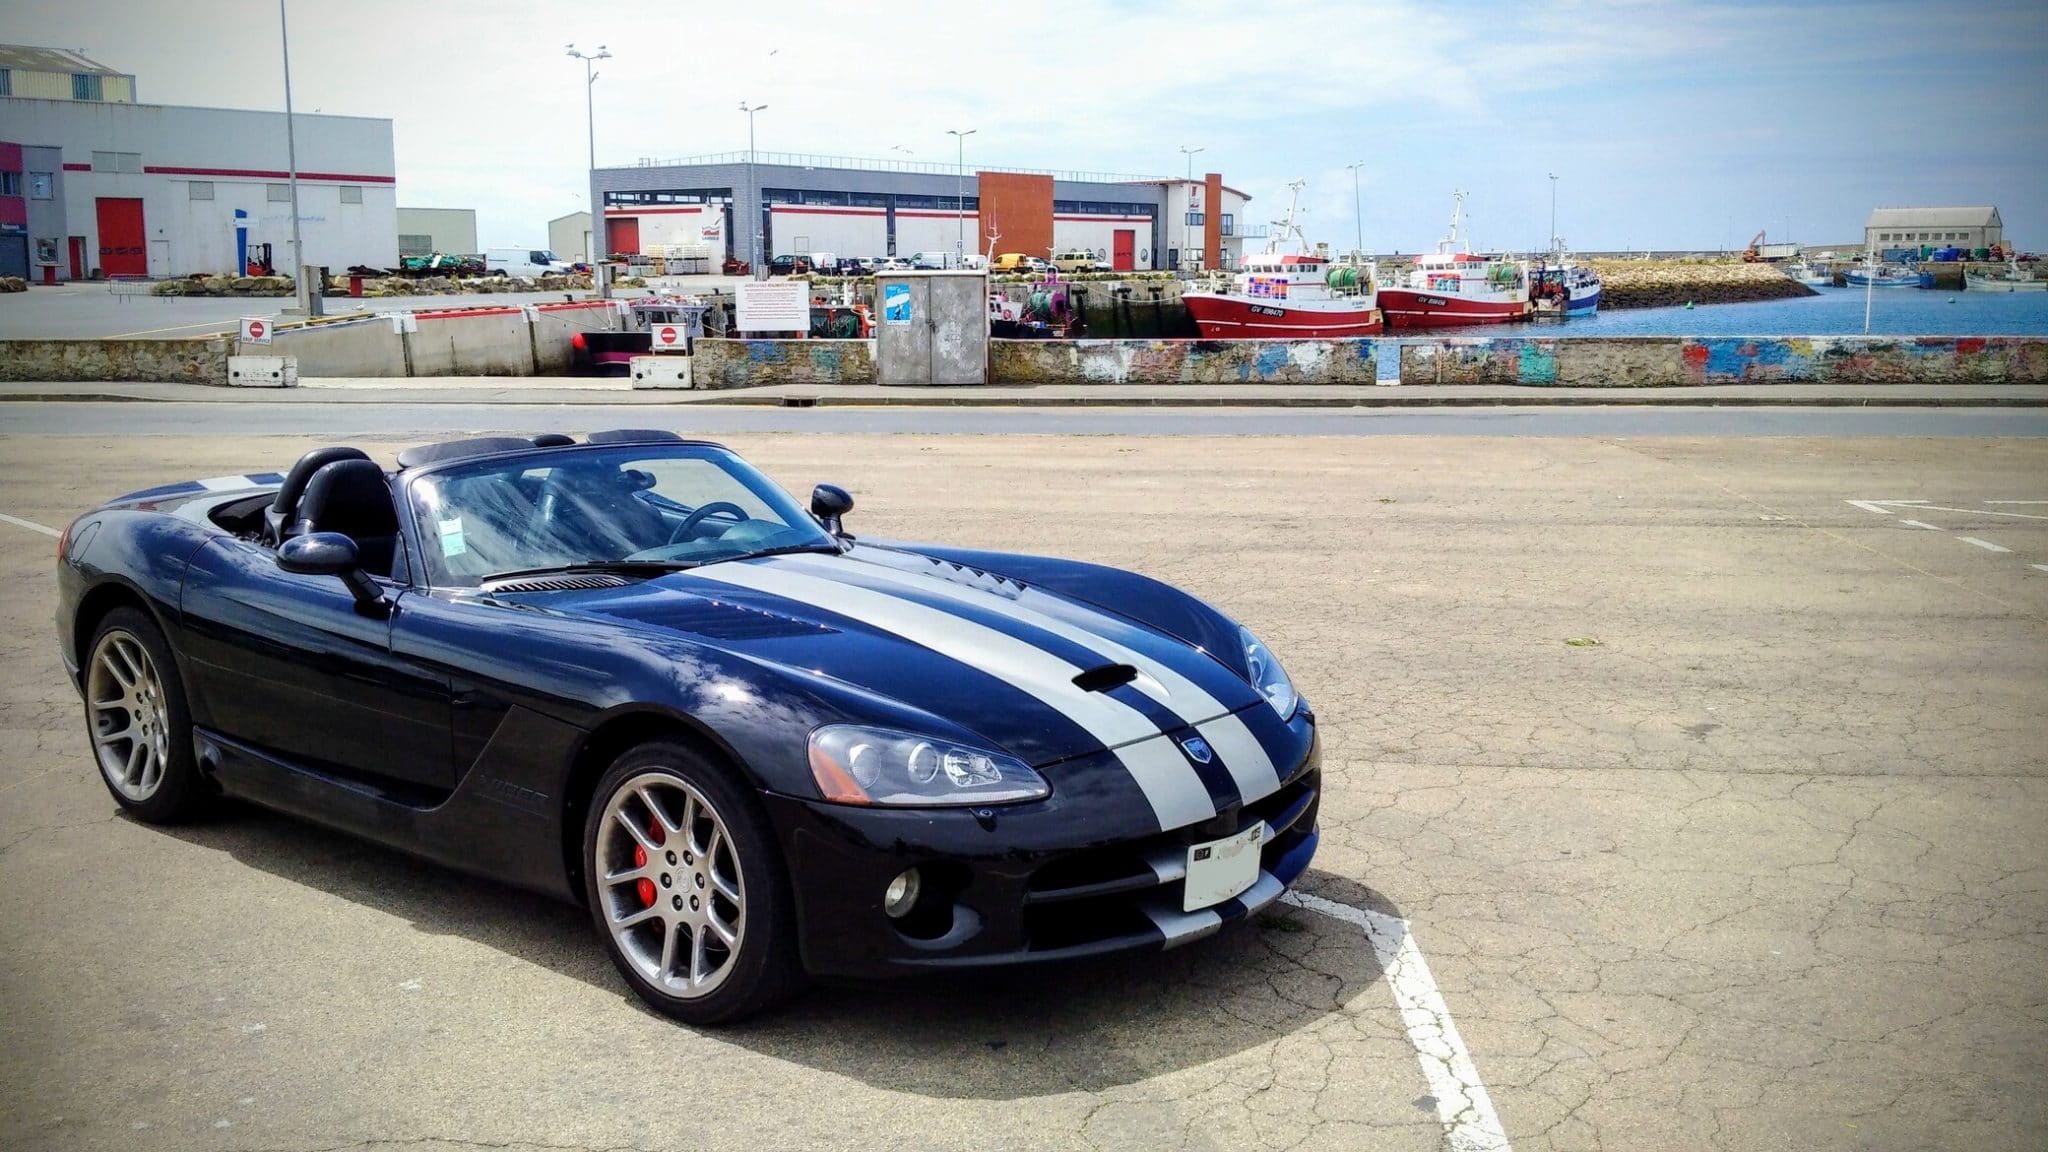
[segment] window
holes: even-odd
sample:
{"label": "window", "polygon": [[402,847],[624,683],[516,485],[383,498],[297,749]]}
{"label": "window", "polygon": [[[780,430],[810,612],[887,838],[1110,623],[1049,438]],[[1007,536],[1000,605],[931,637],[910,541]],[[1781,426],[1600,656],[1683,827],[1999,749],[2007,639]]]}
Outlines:
{"label": "window", "polygon": [[353,204],[360,205],[362,201],[362,186],[341,185],[339,189],[339,202],[343,204]]}
{"label": "window", "polygon": [[11,81],[11,69],[0,68],[0,96],[12,96]]}
{"label": "window", "polygon": [[22,174],[17,172],[0,172],[0,196],[19,197],[22,193]]}
{"label": "window", "polygon": [[142,169],[141,154],[130,152],[112,152],[94,151],[91,155],[91,169],[96,172],[140,173]]}
{"label": "window", "polygon": [[1234,236],[1234,219],[1233,214],[1226,213],[1221,216],[1221,234],[1224,236]]}
{"label": "window", "polygon": [[188,186],[188,199],[195,201],[209,201],[214,199],[214,184],[210,181],[189,181]]}
{"label": "window", "polygon": [[98,74],[72,74],[72,99],[80,101],[102,101],[102,80]]}
{"label": "window", "polygon": [[53,198],[53,174],[48,172],[31,172],[27,175],[29,179],[30,197],[34,199],[48,200]]}
{"label": "window", "polygon": [[291,191],[289,183],[268,183],[266,187],[266,201],[276,203],[289,203],[291,199]]}
{"label": "window", "polygon": [[1189,226],[1199,226],[1204,224],[1205,220],[1205,214],[1197,211],[1186,212],[1185,224]]}

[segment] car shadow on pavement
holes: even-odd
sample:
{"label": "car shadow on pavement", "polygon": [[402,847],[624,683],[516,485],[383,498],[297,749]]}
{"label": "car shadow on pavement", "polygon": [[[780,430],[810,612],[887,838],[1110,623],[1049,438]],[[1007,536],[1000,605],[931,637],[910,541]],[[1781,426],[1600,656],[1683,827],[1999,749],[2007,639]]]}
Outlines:
{"label": "car shadow on pavement", "polygon": [[[1013,1099],[1075,1091],[1098,1091],[1204,1065],[1383,1002],[1383,995],[1366,995],[1383,974],[1369,941],[1358,927],[1281,903],[1244,923],[1183,949],[981,974],[944,974],[878,983],[818,985],[781,1009],[705,1035],[769,1057],[848,1076],[874,1087],[937,1097]],[[635,999],[608,960],[581,908],[451,871],[325,828],[239,804],[215,821],[160,829],[196,846],[225,852],[240,863],[408,921],[419,932],[460,937],[611,993],[653,1018],[667,1022]],[[1398,915],[1378,893],[1330,874],[1310,871],[1302,885],[1328,899]]]}

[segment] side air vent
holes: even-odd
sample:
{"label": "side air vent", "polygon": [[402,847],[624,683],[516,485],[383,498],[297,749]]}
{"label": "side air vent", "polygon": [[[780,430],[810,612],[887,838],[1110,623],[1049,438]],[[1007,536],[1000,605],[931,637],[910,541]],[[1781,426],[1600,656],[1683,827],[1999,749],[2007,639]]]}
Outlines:
{"label": "side air vent", "polygon": [[982,570],[950,561],[927,557],[932,567],[925,573],[950,582],[1015,599],[1029,586],[1020,581],[1016,581],[997,573]]}
{"label": "side air vent", "polygon": [[1137,678],[1138,670],[1130,664],[1108,664],[1085,670],[1074,676],[1072,682],[1081,690],[1093,692],[1104,692],[1131,682]]}
{"label": "side air vent", "polygon": [[826,635],[838,630],[826,626],[775,613],[710,599],[704,599],[691,603],[678,605],[644,617],[648,622],[714,639],[743,640]]}
{"label": "side air vent", "polygon": [[614,574],[592,573],[504,580],[483,585],[483,591],[490,593],[521,593],[582,590],[622,587],[632,582]]}

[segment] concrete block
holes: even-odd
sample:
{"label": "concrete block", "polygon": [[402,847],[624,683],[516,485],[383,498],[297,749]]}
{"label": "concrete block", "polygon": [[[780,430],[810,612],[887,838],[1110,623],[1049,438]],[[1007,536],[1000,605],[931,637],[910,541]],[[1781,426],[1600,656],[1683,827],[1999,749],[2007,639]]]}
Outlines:
{"label": "concrete block", "polygon": [[1373,339],[1208,341],[1204,340],[991,340],[991,381],[998,384],[1358,384],[1376,384],[1377,369]]}
{"label": "concrete block", "polygon": [[298,383],[298,366],[296,358],[288,356],[231,356],[228,360],[228,385],[235,387],[259,387],[276,388],[295,387]]}
{"label": "concrete block", "polygon": [[634,389],[685,389],[692,388],[692,357],[673,355],[634,356],[629,363],[629,374]]}
{"label": "concrete block", "polygon": [[693,386],[702,389],[738,388],[776,384],[869,384],[875,382],[874,353],[872,341],[820,339],[750,340],[706,338],[694,342]]}

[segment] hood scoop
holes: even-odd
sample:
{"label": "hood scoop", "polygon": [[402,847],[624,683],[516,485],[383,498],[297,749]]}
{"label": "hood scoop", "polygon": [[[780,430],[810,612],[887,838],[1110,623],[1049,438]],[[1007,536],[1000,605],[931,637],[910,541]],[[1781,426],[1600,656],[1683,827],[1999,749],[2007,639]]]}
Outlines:
{"label": "hood scoop", "polygon": [[1085,670],[1071,678],[1074,685],[1084,691],[1095,692],[1105,692],[1136,680],[1140,674],[1136,668],[1128,664],[1117,663],[1098,666]]}

